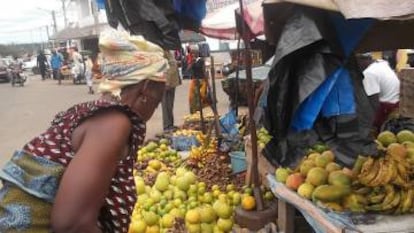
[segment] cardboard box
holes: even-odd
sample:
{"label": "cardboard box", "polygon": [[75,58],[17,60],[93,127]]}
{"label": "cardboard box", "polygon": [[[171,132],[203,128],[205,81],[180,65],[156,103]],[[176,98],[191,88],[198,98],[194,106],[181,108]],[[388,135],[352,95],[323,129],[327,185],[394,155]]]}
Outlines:
{"label": "cardboard box", "polygon": [[404,68],[399,72],[400,84],[400,100],[399,109],[401,116],[407,117],[414,118],[414,100],[413,102],[414,96],[414,68]]}

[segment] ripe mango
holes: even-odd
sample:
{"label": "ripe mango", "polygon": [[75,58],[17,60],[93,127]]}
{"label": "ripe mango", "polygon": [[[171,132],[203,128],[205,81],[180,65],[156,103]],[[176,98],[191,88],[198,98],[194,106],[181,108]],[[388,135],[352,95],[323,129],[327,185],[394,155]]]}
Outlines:
{"label": "ripe mango", "polygon": [[312,198],[314,201],[319,200],[323,202],[335,202],[340,200],[346,196],[351,192],[351,190],[349,186],[343,186],[325,185],[321,185],[315,189],[313,193]]}
{"label": "ripe mango", "polygon": [[315,186],[316,187],[327,183],[328,177],[328,172],[322,168],[318,167],[313,167],[308,173],[306,180],[306,182],[311,184]]}
{"label": "ripe mango", "polygon": [[349,176],[343,173],[343,171],[334,171],[329,174],[328,181],[329,184],[334,185],[350,186],[351,184],[351,180]]}
{"label": "ripe mango", "polygon": [[293,190],[297,190],[299,186],[303,183],[304,180],[301,174],[299,173],[296,173],[289,175],[286,181],[286,186],[291,189]]}

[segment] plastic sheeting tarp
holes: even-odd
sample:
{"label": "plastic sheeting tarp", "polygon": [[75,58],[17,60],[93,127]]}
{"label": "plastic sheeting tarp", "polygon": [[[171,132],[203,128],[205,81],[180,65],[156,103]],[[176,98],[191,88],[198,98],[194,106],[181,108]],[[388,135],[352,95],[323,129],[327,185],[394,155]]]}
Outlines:
{"label": "plastic sheeting tarp", "polygon": [[353,57],[348,56],[358,38],[354,37],[349,40],[350,44],[341,42],[336,31],[339,26],[332,22],[332,13],[317,9],[303,8],[298,10],[287,20],[276,48],[274,65],[268,76],[270,84],[266,109],[265,126],[274,138],[268,143],[264,151],[265,156],[275,165],[294,166],[301,160],[310,146],[318,142],[326,143],[335,153],[337,162],[348,167],[352,166],[358,154],[367,154],[375,156],[377,152],[373,141],[369,136],[372,116],[374,112],[362,87],[362,76]]}
{"label": "plastic sheeting tarp", "polygon": [[346,19],[365,18],[390,19],[403,19],[414,18],[414,3],[410,0],[372,0],[368,1],[354,0],[264,0],[264,3],[277,3],[286,2],[309,6],[328,10],[337,11],[342,13]]}
{"label": "plastic sheeting tarp", "polygon": [[[367,33],[363,35],[356,47],[356,51],[361,52],[375,51],[392,50],[402,48],[409,48],[414,47],[414,32],[412,29],[414,26],[414,18],[406,15],[401,15],[390,18],[383,15],[384,17],[366,12],[366,13],[349,17],[351,22],[352,19],[358,19],[359,22],[364,19],[372,23]],[[335,12],[340,16],[347,18],[346,14],[333,3],[337,0],[302,0],[298,1],[294,0],[266,0],[263,4],[263,12],[265,20],[265,30],[266,38],[270,44],[277,44],[287,19],[295,12],[297,7],[312,6],[306,8],[319,9],[328,12]],[[389,9],[392,13],[396,8],[400,10],[400,5],[393,1],[389,1],[385,2],[381,0],[367,1],[363,1],[349,0],[349,2],[358,3],[358,10],[362,12],[365,10],[375,12],[375,8],[379,2],[383,3],[379,12],[385,9]],[[405,9],[412,9],[414,6],[410,0],[400,0],[396,2],[402,1],[406,6],[408,1],[411,5]],[[407,12],[412,12],[412,10],[407,10]],[[405,12],[399,12],[402,14]]]}
{"label": "plastic sheeting tarp", "polygon": [[119,23],[127,30],[136,35],[141,35],[148,40],[166,49],[172,50],[181,48],[181,43],[179,33],[180,29],[189,29],[197,31],[206,13],[206,4],[205,0],[189,0],[184,2],[180,0],[169,1],[151,0],[107,0],[105,6],[109,24],[116,29]]}

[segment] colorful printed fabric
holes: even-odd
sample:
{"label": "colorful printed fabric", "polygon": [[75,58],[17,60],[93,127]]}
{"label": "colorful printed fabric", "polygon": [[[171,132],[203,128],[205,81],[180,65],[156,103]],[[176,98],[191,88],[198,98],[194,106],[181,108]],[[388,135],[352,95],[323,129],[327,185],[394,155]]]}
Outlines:
{"label": "colorful printed fabric", "polygon": [[0,232],[4,233],[21,232],[29,233],[30,232],[50,232],[49,228],[50,224],[50,215],[52,207],[52,202],[57,191],[58,187],[58,183],[64,171],[64,167],[60,164],[46,159],[42,157],[37,157],[23,151],[16,151],[12,158],[0,172],[0,176],[3,180],[3,186],[0,192]]}
{"label": "colorful printed fabric", "polygon": [[104,233],[127,233],[131,216],[136,200],[135,184],[133,178],[132,169],[135,162],[135,152],[143,141],[145,136],[145,124],[128,107],[116,102],[101,100],[76,105],[64,112],[57,114],[48,130],[25,145],[22,152],[16,152],[12,159],[0,173],[0,177],[5,184],[0,191],[0,233],[19,232],[49,232],[51,203],[55,196],[58,186],[58,182],[64,170],[76,154],[72,149],[71,139],[74,129],[87,119],[102,111],[116,109],[128,115],[134,126],[130,138],[130,154],[119,163],[104,205],[101,210],[98,224]]}
{"label": "colorful printed fabric", "polygon": [[113,29],[110,29],[100,34],[99,45],[103,58],[102,71],[105,79],[99,86],[99,90],[102,92],[109,92],[119,97],[122,88],[129,85],[133,85],[147,79],[164,82],[166,81],[164,72],[168,70],[169,67],[167,59],[164,58],[164,52],[161,47],[146,40],[141,36],[131,36],[127,33],[118,31]]}
{"label": "colorful printed fabric", "polygon": [[[200,101],[201,103],[201,108],[207,107],[210,103],[208,97],[208,83],[206,79],[198,79],[199,83],[200,81],[200,86],[198,92],[197,89],[197,80],[193,79],[191,81],[190,79],[189,93],[189,97],[190,113],[192,114],[200,110]],[[200,100],[201,97],[201,102]]]}

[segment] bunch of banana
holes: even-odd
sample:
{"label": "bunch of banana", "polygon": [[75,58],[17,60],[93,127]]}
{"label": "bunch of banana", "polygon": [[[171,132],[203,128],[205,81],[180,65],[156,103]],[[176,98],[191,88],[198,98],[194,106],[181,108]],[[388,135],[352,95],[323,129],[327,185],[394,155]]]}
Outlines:
{"label": "bunch of banana", "polygon": [[382,187],[377,187],[378,189],[367,196],[367,199],[369,204],[365,207],[368,211],[380,213],[395,214],[401,214],[410,213],[414,211],[413,201],[414,195],[414,189],[400,189],[391,184],[389,184]]}
{"label": "bunch of banana", "polygon": [[[195,112],[195,113],[184,116],[184,121],[189,122],[194,122],[199,121],[201,120],[200,116],[200,112],[198,111]],[[203,116],[204,120],[213,120],[214,118],[214,114],[212,110],[210,109],[203,109]]]}
{"label": "bunch of banana", "polygon": [[368,200],[363,195],[355,193],[351,193],[351,194],[347,196],[343,199],[343,203],[342,203],[344,208],[356,213],[362,213],[366,212],[366,205],[368,204]]}
{"label": "bunch of banana", "polygon": [[207,143],[205,139],[199,147],[193,146],[191,148],[190,154],[190,158],[196,159],[200,159],[207,156],[209,154],[214,153],[216,152],[217,144],[217,140],[214,138],[213,140],[212,138],[208,144]]}
{"label": "bunch of banana", "polygon": [[201,131],[189,129],[182,129],[175,131],[173,134],[173,136],[190,136],[202,134]]}
{"label": "bunch of banana", "polygon": [[373,187],[383,186],[389,184],[394,184],[398,186],[407,188],[411,185],[409,181],[410,169],[410,164],[406,161],[398,161],[393,157],[389,155],[378,159],[374,159],[370,157],[364,162],[362,166],[359,174],[358,179],[360,183],[366,186]]}

